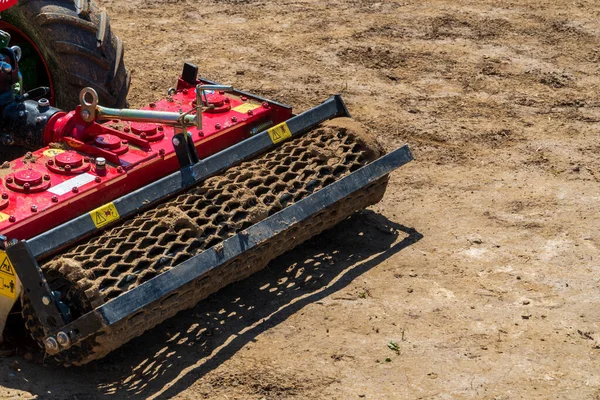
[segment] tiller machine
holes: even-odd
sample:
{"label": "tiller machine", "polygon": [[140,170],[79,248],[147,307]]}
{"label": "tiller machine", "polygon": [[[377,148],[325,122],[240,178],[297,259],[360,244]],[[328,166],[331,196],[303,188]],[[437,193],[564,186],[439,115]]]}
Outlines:
{"label": "tiller machine", "polygon": [[274,258],[382,198],[390,172],[413,159],[407,145],[385,155],[379,146],[351,120],[340,95],[296,116],[288,106],[197,77],[197,67],[186,63],[175,87],[168,90],[166,98],[139,110],[101,107],[95,89],[83,88],[75,111],[65,112],[53,107],[47,99],[51,91],[45,86],[22,93],[19,69],[20,48],[8,46],[9,36],[4,33],[0,55],[0,130],[4,141],[32,148],[26,155],[0,165],[0,327],[19,298],[26,329],[46,353],[65,365],[80,365],[101,357],[185,308],[189,308],[210,294],[265,267]]}

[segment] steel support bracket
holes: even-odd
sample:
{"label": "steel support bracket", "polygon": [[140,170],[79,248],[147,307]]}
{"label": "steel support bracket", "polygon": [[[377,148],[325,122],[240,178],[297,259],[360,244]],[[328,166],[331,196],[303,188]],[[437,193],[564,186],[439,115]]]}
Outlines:
{"label": "steel support bracket", "polygon": [[46,332],[56,329],[63,326],[70,321],[70,314],[61,311],[60,305],[59,301],[51,290],[27,242],[25,241],[18,241],[9,244],[6,250],[7,255],[14,266],[18,276],[23,286],[23,290],[30,302]]}

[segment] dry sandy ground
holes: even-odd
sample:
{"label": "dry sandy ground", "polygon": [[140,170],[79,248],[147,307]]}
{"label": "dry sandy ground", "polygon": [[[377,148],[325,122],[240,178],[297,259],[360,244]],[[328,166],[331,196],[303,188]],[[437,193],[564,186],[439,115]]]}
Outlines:
{"label": "dry sandy ground", "polygon": [[132,105],[137,107],[164,95],[186,60],[198,63],[203,76],[290,104],[299,112],[341,91],[356,119],[370,127],[388,150],[408,142],[418,159],[393,175],[385,201],[273,262],[267,270],[222,291],[121,348],[106,359],[83,368],[57,369],[28,362],[19,356],[0,360],[1,396],[86,399],[106,396],[229,399],[576,398],[600,398],[600,305],[599,124],[600,3],[592,1],[517,1],[227,0],[199,1],[105,0],[116,33],[126,41],[128,67],[133,70]]}

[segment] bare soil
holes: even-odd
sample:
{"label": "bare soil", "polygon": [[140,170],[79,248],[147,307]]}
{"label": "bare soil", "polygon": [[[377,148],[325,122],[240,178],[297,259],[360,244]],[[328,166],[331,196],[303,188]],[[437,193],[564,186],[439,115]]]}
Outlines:
{"label": "bare soil", "polygon": [[134,71],[130,103],[137,107],[164,96],[186,60],[199,65],[202,76],[290,104],[300,112],[336,93],[342,93],[354,117],[378,133],[378,139],[387,150],[408,143],[418,159],[393,175],[384,201],[277,259],[265,270],[208,298],[190,311],[184,311],[100,361],[83,367],[62,370],[27,361],[32,355],[8,356],[0,360],[0,397],[89,399],[103,397],[246,399],[558,398],[591,399],[600,398],[600,304],[599,130],[600,3],[593,1],[377,1],[369,0],[299,1],[231,0],[189,1],[113,0],[104,2],[115,30],[126,43],[127,66]]}

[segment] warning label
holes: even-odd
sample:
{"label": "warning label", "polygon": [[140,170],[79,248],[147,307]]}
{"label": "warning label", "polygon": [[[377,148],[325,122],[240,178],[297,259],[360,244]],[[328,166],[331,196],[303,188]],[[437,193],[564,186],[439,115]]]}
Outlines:
{"label": "warning label", "polygon": [[273,127],[268,130],[268,133],[273,143],[277,143],[289,138],[292,136],[291,132],[288,127],[286,122],[284,122]]}
{"label": "warning label", "polygon": [[10,260],[7,255],[4,251],[0,251],[0,295],[3,296],[8,297],[12,299],[16,299],[18,295],[17,278],[14,268]]}
{"label": "warning label", "polygon": [[118,220],[120,216],[116,208],[112,202],[91,211],[89,214],[90,215],[95,226],[99,228],[112,222]]}
{"label": "warning label", "polygon": [[0,212],[0,223],[5,221],[9,219],[9,215]]}
{"label": "warning label", "polygon": [[244,103],[232,109],[234,111],[244,114],[246,114],[248,111],[253,110],[260,107],[260,105],[258,104],[248,103]]}
{"label": "warning label", "polygon": [[48,149],[43,152],[43,154],[44,156],[49,157],[53,157],[66,151],[62,149]]}

